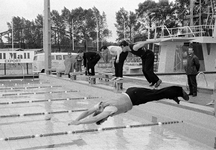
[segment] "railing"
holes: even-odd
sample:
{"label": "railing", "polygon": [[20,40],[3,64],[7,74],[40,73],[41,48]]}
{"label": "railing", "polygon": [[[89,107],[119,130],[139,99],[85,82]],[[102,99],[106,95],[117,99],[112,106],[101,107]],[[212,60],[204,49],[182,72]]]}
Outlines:
{"label": "railing", "polygon": [[[208,86],[208,85],[206,77],[204,73],[205,72],[199,72],[197,76],[197,80],[201,74],[202,75],[203,75],[206,85],[207,88]],[[186,89],[189,90],[189,86],[187,82],[186,83]]]}
{"label": "railing", "polygon": [[168,28],[164,25],[165,26],[158,26],[154,29],[153,29],[155,32],[154,38],[165,38],[182,37],[198,37],[205,36],[209,37],[213,35],[214,27],[214,25],[204,25],[192,26],[188,26],[172,28]]}
{"label": "railing", "polygon": [[208,85],[205,74],[203,73],[205,72],[199,72],[197,76],[198,79],[200,75],[203,75],[206,85],[207,88],[208,86]]}

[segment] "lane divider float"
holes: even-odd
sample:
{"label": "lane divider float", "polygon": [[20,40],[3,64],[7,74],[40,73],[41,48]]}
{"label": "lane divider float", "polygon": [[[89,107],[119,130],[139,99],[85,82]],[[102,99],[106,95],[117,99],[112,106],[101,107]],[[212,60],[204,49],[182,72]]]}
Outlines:
{"label": "lane divider float", "polygon": [[169,125],[174,124],[183,123],[183,121],[169,121],[167,122],[161,122],[146,124],[130,125],[122,126],[112,127],[108,127],[95,129],[79,130],[71,131],[59,132],[53,133],[39,134],[31,135],[19,136],[3,138],[0,138],[0,141],[9,141],[25,139],[38,138],[42,137],[57,136],[62,135],[77,134],[93,132],[107,131],[114,130],[130,128],[136,128],[152,126],[160,125],[158,126],[165,125]]}
{"label": "lane divider float", "polygon": [[14,114],[4,115],[0,115],[0,118],[6,118],[21,117],[36,116],[40,115],[44,115],[55,114],[67,113],[78,112],[85,111],[88,109],[79,109],[75,110],[64,110],[49,112],[43,112],[33,113],[19,114]]}
{"label": "lane divider float", "polygon": [[4,102],[0,102],[0,105],[4,105],[17,104],[32,103],[48,102],[63,101],[79,100],[96,99],[100,97],[98,97],[79,97],[75,98],[63,98],[49,99],[34,100],[22,101],[18,101]]}
{"label": "lane divider float", "polygon": [[51,93],[49,94],[56,93],[66,93],[75,92],[79,92],[76,90],[71,90],[69,91],[57,91],[43,92],[44,91],[40,92],[34,92],[20,93],[12,93],[2,94],[1,96],[5,97],[10,96],[14,96],[27,95],[31,95],[42,94]]}
{"label": "lane divider float", "polygon": [[60,87],[62,86],[36,86],[38,87],[34,86],[36,87],[31,86],[33,87],[30,86],[28,87],[10,87],[0,88],[0,90],[13,90],[26,89],[36,89],[45,88],[49,88]]}

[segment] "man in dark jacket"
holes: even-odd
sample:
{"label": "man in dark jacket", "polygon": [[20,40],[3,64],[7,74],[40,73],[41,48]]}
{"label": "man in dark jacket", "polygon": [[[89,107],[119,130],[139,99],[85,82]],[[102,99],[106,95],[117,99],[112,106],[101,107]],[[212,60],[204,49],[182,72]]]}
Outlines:
{"label": "man in dark jacket", "polygon": [[190,90],[189,95],[192,95],[193,97],[197,96],[197,84],[196,75],[198,74],[200,67],[200,65],[198,57],[195,55],[192,47],[190,47],[188,48],[187,63],[186,68],[185,68],[188,81],[189,90],[189,92]]}
{"label": "man in dark jacket", "polygon": [[94,68],[97,63],[100,59],[101,57],[99,52],[81,52],[79,55],[83,57],[83,64],[86,69],[86,75],[89,75],[94,76],[95,74],[95,68]]}

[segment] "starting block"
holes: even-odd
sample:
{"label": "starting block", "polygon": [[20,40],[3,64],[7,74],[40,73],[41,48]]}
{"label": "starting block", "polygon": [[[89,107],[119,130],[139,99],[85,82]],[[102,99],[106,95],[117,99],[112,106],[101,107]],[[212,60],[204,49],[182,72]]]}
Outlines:
{"label": "starting block", "polygon": [[72,80],[76,80],[77,79],[77,75],[82,75],[86,73],[83,72],[72,72],[74,73],[70,73],[70,79]]}
{"label": "starting block", "polygon": [[119,80],[115,81],[117,80],[111,81],[109,77],[110,76],[106,76],[102,75],[104,76],[98,75],[95,76],[89,76],[88,79],[90,85],[92,85],[96,84],[96,80],[98,77],[98,84],[110,85],[110,86],[114,87],[114,91],[119,92],[123,90],[123,83],[127,81],[121,80]]}
{"label": "starting block", "polygon": [[109,82],[110,80],[109,75],[105,74],[103,75],[99,75],[102,77],[98,77],[100,78],[98,79],[102,81],[104,78],[105,82]]}
{"label": "starting block", "polygon": [[116,80],[118,81],[114,80],[114,88],[116,92],[119,92],[123,90],[123,86],[124,80]]}
{"label": "starting block", "polygon": [[64,76],[64,72],[56,72],[57,77],[62,77],[63,74]]}
{"label": "starting block", "polygon": [[89,76],[87,77],[88,79],[89,84],[91,85],[96,84],[96,78],[99,78],[100,81],[102,77],[101,75],[96,75],[94,76]]}

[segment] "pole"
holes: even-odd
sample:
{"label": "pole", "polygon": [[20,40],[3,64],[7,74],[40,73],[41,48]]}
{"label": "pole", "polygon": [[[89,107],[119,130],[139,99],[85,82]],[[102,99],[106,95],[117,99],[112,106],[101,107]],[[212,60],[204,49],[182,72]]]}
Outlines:
{"label": "pole", "polygon": [[99,22],[97,18],[97,51],[99,51]]}
{"label": "pole", "polygon": [[43,49],[45,53],[45,72],[46,74],[50,74],[51,68],[51,33],[50,16],[50,0],[44,0],[44,16],[43,33]]}
{"label": "pole", "polygon": [[213,37],[216,38],[216,15],[214,15],[215,22],[214,25],[213,33]]}
{"label": "pole", "polygon": [[125,21],[124,14],[122,12],[121,14],[123,21],[123,32],[124,38],[124,40],[126,35],[125,34]]}
{"label": "pole", "polygon": [[194,4],[194,0],[190,0],[190,26],[193,26],[193,10]]}
{"label": "pole", "polygon": [[14,30],[13,27],[14,29],[13,22],[13,17],[12,19],[12,52],[14,49],[14,33],[13,35]]}
{"label": "pole", "polygon": [[[213,101],[214,103],[213,102],[214,105],[214,115],[216,118],[216,100],[215,96],[214,97]],[[213,94],[214,96],[215,94],[216,96],[216,81],[215,79],[214,86]]]}
{"label": "pole", "polygon": [[124,22],[124,40],[125,38],[125,20]]}
{"label": "pole", "polygon": [[72,49],[74,52],[74,33],[73,22],[73,18],[72,20],[72,45],[73,45]]}

